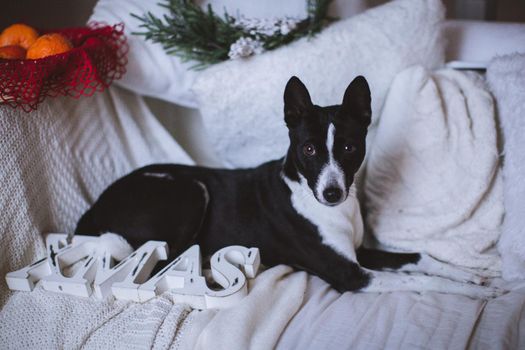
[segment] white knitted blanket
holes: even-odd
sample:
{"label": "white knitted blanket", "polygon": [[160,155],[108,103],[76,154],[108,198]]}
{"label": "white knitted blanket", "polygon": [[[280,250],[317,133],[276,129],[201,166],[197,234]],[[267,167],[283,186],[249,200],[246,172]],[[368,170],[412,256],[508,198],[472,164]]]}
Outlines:
{"label": "white knitted blanket", "polygon": [[0,175],[0,293],[0,344],[2,349],[102,348],[151,348],[155,349],[209,347],[229,349],[264,348],[274,347],[285,325],[301,305],[306,282],[306,273],[292,273],[289,267],[280,266],[262,273],[250,286],[251,292],[240,304],[231,309],[218,312],[193,310],[182,304],[174,303],[173,296],[168,293],[142,304],[110,300],[102,301],[52,293],[38,287],[32,292],[12,292],[7,289],[5,274],[28,265],[45,254],[44,242],[41,234],[45,232],[71,232],[80,216],[110,183],[134,168],[153,162],[174,162],[192,164],[191,160],[159,123],[141,97],[115,87],[82,99],[61,98],[46,100],[36,112],[28,114],[0,105],[0,157],[2,164]]}
{"label": "white knitted blanket", "polygon": [[281,265],[265,271],[249,283],[249,293],[240,303],[229,309],[219,310],[197,310],[176,302],[176,296],[168,292],[145,303],[137,303],[113,300],[100,301],[93,298],[82,298],[48,292],[38,287],[32,292],[20,292],[11,297],[0,314],[0,343],[3,349],[124,349],[269,349],[275,347],[283,330],[302,304],[307,281],[305,272],[291,273],[291,268]]}

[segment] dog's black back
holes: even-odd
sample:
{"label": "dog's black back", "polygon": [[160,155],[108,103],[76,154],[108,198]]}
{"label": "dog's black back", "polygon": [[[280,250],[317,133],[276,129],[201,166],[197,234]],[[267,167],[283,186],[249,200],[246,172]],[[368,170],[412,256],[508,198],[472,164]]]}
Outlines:
{"label": "dog's black back", "polygon": [[297,214],[290,202],[290,191],[284,183],[280,175],[283,159],[266,163],[254,169],[234,170],[212,169],[170,164],[157,164],[138,169],[111,185],[100,197],[90,210],[86,212],[78,224],[76,234],[89,234],[105,232],[121,233],[135,248],[148,240],[161,240],[169,243],[171,256],[175,257],[194,243],[199,244],[204,255],[210,255],[219,249],[231,245],[257,246],[262,252],[262,260],[265,265],[287,264],[301,259],[290,257],[294,252],[289,250],[296,240],[320,240],[312,224]]}

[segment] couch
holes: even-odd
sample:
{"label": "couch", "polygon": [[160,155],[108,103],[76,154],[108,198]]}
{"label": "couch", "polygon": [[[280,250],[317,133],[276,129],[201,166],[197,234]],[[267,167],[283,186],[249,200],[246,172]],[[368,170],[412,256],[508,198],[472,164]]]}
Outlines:
{"label": "couch", "polygon": [[[135,303],[109,299],[104,301],[53,294],[38,287],[31,293],[9,291],[3,278],[0,285],[0,343],[8,349],[35,348],[196,348],[238,349],[253,348],[311,349],[332,348],[372,349],[391,348],[512,349],[525,347],[525,287],[523,279],[502,280],[496,271],[494,284],[511,291],[495,299],[481,300],[451,294],[403,292],[381,293],[338,293],[317,277],[281,265],[263,272],[249,283],[250,294],[235,307],[225,310],[197,310],[177,302],[176,294],[168,292],[146,303]],[[50,232],[70,232],[80,216],[111,182],[135,168],[146,164],[161,162],[223,166],[224,162],[214,151],[210,138],[203,133],[206,122],[197,110],[133,92],[125,83],[79,101],[64,97],[46,100],[35,112],[27,113],[0,105],[2,169],[1,173],[0,275],[25,266],[45,254],[44,235]],[[491,24],[475,22],[447,22],[445,34],[449,39],[445,58],[453,67],[465,70],[487,69],[493,95],[499,97],[498,74],[503,69],[493,57],[519,51],[524,52],[525,24]],[[505,101],[496,99],[495,106],[501,111]]]}

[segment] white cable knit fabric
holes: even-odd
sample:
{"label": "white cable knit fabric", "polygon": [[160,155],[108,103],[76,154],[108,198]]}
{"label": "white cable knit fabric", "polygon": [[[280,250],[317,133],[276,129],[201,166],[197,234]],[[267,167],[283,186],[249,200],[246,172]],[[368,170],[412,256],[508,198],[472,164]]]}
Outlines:
{"label": "white cable knit fabric", "polygon": [[479,274],[491,276],[501,274],[501,261],[497,252],[487,252],[498,241],[503,213],[503,191],[496,137],[495,114],[493,99],[478,76],[445,69],[432,74],[421,67],[412,67],[398,75],[391,86],[379,124],[375,141],[369,151],[365,184],[366,192],[367,222],[378,241],[385,246],[402,250],[426,252],[440,260],[468,268],[477,269]]}
{"label": "white cable knit fabric", "polygon": [[0,173],[0,206],[3,210],[0,214],[0,290],[1,297],[0,305],[4,304],[9,295],[4,277],[7,272],[23,267],[44,254],[43,232],[72,232],[79,217],[110,183],[136,167],[155,162],[176,162],[192,164],[191,160],[153,116],[141,98],[127,91],[117,88],[112,88],[103,93],[98,93],[91,97],[77,100],[69,98],[48,99],[34,112],[29,114],[0,105],[0,153],[2,160],[2,169]]}
{"label": "white cable knit fabric", "polygon": [[38,287],[32,292],[19,292],[13,295],[0,313],[0,343],[3,349],[123,349],[240,349],[269,349],[275,347],[284,329],[302,305],[307,279],[306,272],[293,273],[290,267],[281,265],[263,272],[255,279],[249,282],[249,294],[235,306],[224,310],[197,310],[177,301],[177,296],[169,291],[144,303],[117,301],[111,298],[103,301],[48,292]]}

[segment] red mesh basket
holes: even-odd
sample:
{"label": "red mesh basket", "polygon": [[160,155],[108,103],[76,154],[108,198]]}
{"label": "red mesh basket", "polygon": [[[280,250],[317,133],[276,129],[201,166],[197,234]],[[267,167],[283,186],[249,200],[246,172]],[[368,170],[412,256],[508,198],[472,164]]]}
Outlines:
{"label": "red mesh basket", "polygon": [[110,85],[113,80],[118,79],[124,74],[127,61],[126,56],[128,48],[123,31],[123,24],[110,26],[92,22],[88,27],[62,29],[51,31],[63,35],[70,40],[74,48],[67,52],[35,60],[23,59],[0,59],[0,103],[5,103],[14,108],[19,107],[28,112],[37,108],[38,104],[46,98],[61,95],[77,98],[81,96],[90,96],[97,91],[102,91]]}

